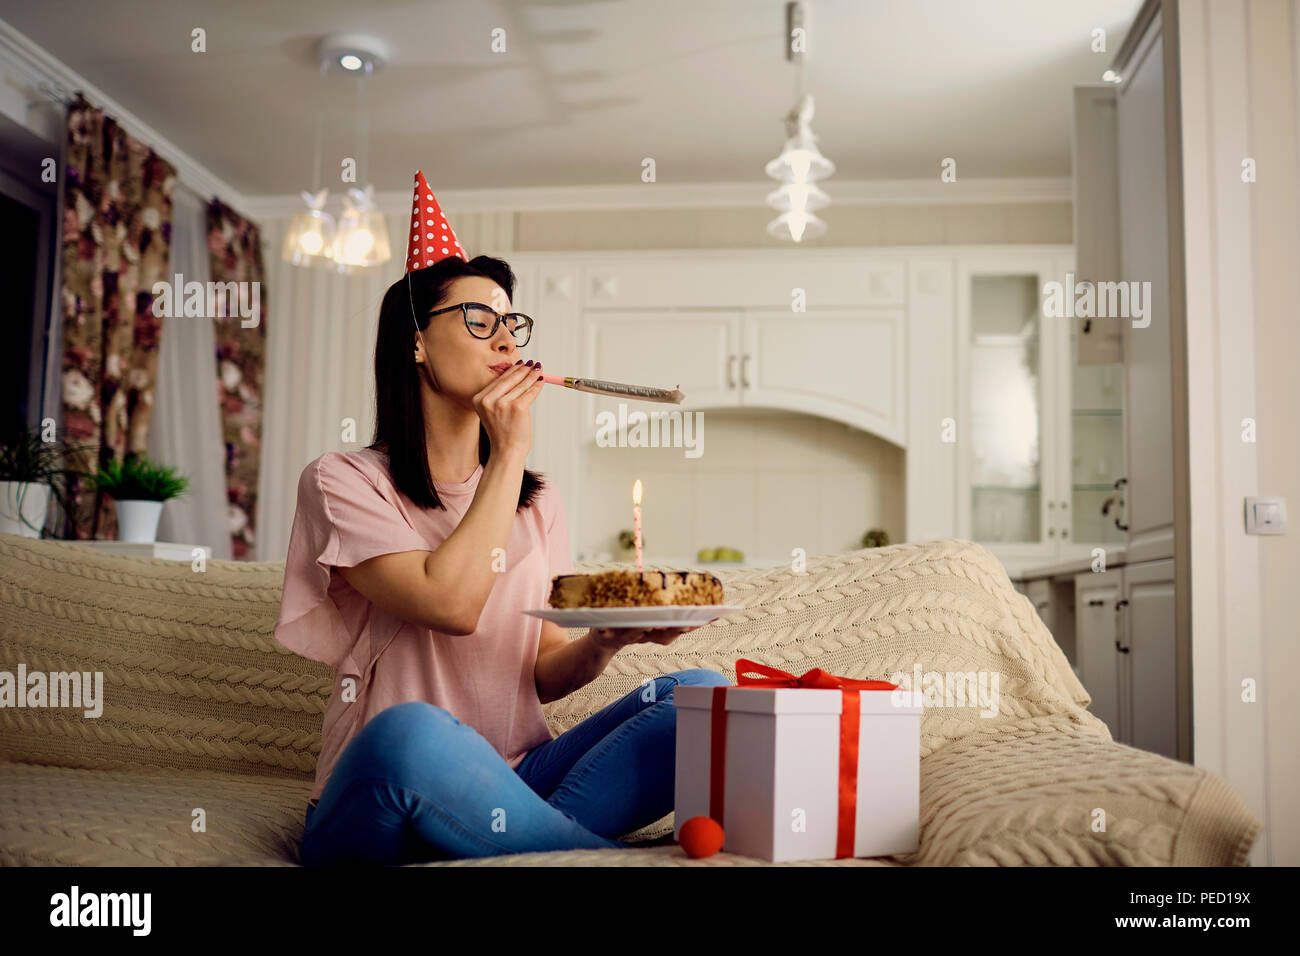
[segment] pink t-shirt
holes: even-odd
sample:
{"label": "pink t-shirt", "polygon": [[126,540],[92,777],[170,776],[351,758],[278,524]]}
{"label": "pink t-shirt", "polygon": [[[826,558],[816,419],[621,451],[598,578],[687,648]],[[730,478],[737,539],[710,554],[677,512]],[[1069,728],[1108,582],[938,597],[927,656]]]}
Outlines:
{"label": "pink t-shirt", "polygon": [[536,690],[534,673],[542,620],[520,611],[547,606],[551,577],[573,570],[563,498],[547,483],[530,506],[516,513],[503,561],[475,631],[467,635],[446,634],[396,618],[365,599],[337,570],[383,554],[436,549],[454,530],[472,503],[483,469],[481,463],[464,483],[434,482],[445,510],[418,507],[391,482],[384,452],[364,449],[357,452],[324,454],[306,466],[301,475],[285,568],[285,582],[274,636],[282,646],[335,668],[335,685],[323,719],[322,742],[312,800],[318,799],[339,756],[364,723],[387,707],[407,701],[425,701],[444,708],[485,737],[512,768],[517,766],[531,749],[552,739]]}

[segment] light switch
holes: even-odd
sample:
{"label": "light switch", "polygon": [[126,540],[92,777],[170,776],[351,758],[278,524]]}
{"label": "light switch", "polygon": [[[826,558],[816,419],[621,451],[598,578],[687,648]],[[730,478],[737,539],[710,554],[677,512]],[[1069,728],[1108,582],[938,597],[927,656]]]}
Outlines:
{"label": "light switch", "polygon": [[1284,497],[1246,497],[1245,502],[1246,534],[1286,534],[1286,503]]}

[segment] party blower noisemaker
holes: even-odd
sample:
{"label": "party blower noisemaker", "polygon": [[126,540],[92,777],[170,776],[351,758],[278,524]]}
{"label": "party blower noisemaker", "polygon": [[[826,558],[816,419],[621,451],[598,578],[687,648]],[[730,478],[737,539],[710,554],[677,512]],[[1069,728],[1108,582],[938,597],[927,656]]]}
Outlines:
{"label": "party blower noisemaker", "polygon": [[[541,378],[545,383],[567,387],[580,391],[611,396],[638,399],[646,401],[671,404],[681,404],[684,399],[684,393],[678,388],[665,388],[628,384],[592,379],[543,373]],[[503,368],[509,368],[508,364]]]}
{"label": "party blower noisemaker", "polygon": [[675,404],[681,404],[684,398],[683,392],[677,388],[670,389],[572,377],[565,377],[543,373],[543,381],[552,384],[560,385],[577,390],[599,394],[640,399],[645,401]]}

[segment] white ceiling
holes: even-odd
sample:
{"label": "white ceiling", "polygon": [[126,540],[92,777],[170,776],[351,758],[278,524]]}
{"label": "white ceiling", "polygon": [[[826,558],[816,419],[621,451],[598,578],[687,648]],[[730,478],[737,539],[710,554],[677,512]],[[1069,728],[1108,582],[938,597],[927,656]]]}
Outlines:
{"label": "white ceiling", "polygon": [[[355,155],[358,115],[369,117],[371,174],[360,173],[380,190],[406,189],[417,166],[439,190],[639,184],[643,157],[656,159],[658,183],[763,183],[762,168],[784,142],[783,116],[795,102],[795,69],[783,59],[784,0],[112,0],[0,0],[0,16],[246,196],[296,193],[312,184],[317,109],[324,109],[325,177],[337,183],[339,157]],[[806,90],[815,96],[818,145],[838,166],[834,179],[923,179],[937,177],[941,158],[956,157],[959,177],[1058,177],[1070,175],[1071,88],[1098,81],[1118,50],[1141,0],[809,0]],[[358,111],[356,77],[320,75],[313,48],[319,36],[336,31],[369,32],[390,44],[393,62],[367,81],[364,111]],[[1091,32],[1098,26],[1107,30],[1107,53],[1091,52]],[[206,28],[207,53],[190,52],[191,29]],[[505,28],[508,52],[490,52],[491,32]]]}

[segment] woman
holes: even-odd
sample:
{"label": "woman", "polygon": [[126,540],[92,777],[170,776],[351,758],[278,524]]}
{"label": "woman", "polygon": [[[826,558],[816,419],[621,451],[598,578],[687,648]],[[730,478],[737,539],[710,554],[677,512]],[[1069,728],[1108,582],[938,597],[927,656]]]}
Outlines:
{"label": "woman", "polygon": [[532,319],[510,312],[515,279],[507,263],[492,257],[449,257],[412,272],[388,289],[381,307],[375,353],[376,441],[358,453],[326,453],[303,469],[276,634],[280,644],[335,667],[335,687],[326,711],[315,788],[306,813],[302,858],[306,865],[349,863],[387,864],[573,848],[626,848],[618,838],[672,811],[675,744],[674,688],[680,684],[727,684],[722,674],[698,668],[660,676],[552,740],[541,707],[596,679],[619,649],[633,643],[669,644],[687,628],[593,629],[572,643],[562,627],[519,612],[545,606],[552,576],[572,570],[563,498],[524,464],[532,439],[530,409],[542,388],[538,364],[517,357],[532,332]]}

